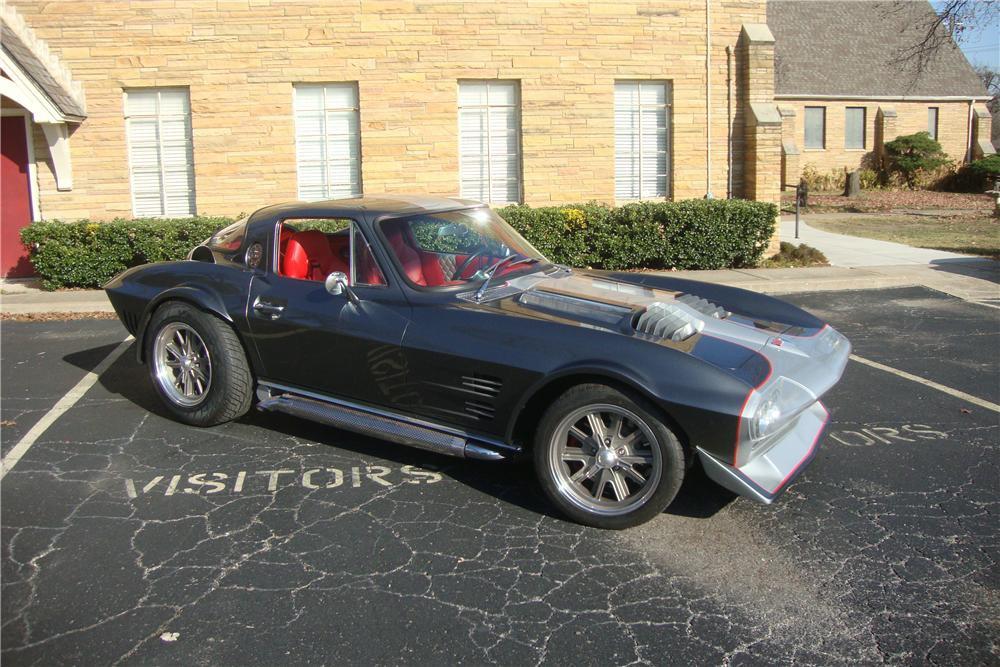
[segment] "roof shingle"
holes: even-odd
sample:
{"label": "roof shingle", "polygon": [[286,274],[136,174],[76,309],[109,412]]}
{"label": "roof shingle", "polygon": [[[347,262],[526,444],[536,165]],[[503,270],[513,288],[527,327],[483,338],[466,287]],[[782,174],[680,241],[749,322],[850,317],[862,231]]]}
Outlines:
{"label": "roof shingle", "polygon": [[48,48],[39,40],[16,12],[9,6],[4,8],[1,22],[0,45],[61,111],[67,118],[83,120],[86,116],[82,90],[79,85],[73,83],[68,73],[55,56],[48,52]]}
{"label": "roof shingle", "polygon": [[918,76],[908,65],[892,64],[892,60],[921,39],[924,31],[919,27],[934,10],[927,0],[904,2],[865,2],[846,0],[769,0],[767,4],[767,21],[775,37],[775,79],[776,95],[866,97],[989,97],[983,85],[964,55],[952,42],[946,45]]}

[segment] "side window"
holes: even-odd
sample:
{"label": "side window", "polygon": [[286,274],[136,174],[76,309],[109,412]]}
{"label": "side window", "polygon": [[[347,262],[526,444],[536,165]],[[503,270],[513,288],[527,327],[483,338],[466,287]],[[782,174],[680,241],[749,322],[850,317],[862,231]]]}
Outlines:
{"label": "side window", "polygon": [[387,284],[383,274],[376,261],[368,243],[360,229],[357,225],[353,225],[353,262],[351,268],[350,281],[351,285],[385,286]]}
{"label": "side window", "polygon": [[386,285],[385,280],[362,233],[353,221],[346,219],[322,218],[304,219],[289,219],[282,221],[279,232],[278,263],[278,275],[295,279],[323,282],[330,273],[341,272],[348,276],[350,285]]}

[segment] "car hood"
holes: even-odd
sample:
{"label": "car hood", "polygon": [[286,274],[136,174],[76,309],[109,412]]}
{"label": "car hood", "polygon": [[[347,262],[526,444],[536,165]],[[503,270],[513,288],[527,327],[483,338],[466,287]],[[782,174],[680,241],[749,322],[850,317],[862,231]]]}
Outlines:
{"label": "car hood", "polygon": [[758,293],[688,281],[643,283],[644,275],[614,274],[586,271],[545,275],[536,274],[514,279],[507,285],[511,292],[501,299],[503,309],[628,336],[689,353],[739,375],[753,386],[761,386],[770,378],[784,376],[800,382],[818,396],[834,385],[843,371],[851,347],[845,338],[831,327],[791,304]]}

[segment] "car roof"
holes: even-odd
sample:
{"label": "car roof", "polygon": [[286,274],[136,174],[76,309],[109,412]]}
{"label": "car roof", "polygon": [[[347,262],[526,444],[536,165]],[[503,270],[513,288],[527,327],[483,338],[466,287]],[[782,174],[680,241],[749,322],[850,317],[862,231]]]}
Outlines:
{"label": "car roof", "polygon": [[402,194],[398,195],[376,195],[354,198],[307,202],[297,201],[274,205],[259,210],[254,217],[288,217],[292,216],[311,217],[349,217],[359,211],[366,211],[374,218],[397,217],[425,213],[432,213],[481,206],[485,205],[478,201],[455,198]]}

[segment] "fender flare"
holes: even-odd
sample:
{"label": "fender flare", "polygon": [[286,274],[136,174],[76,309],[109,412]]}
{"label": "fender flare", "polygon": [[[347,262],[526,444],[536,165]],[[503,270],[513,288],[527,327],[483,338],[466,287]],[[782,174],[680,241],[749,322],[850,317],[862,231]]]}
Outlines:
{"label": "fender flare", "polygon": [[174,287],[159,294],[148,304],[141,317],[136,332],[136,358],[139,363],[144,363],[145,334],[152,316],[156,309],[166,301],[171,300],[183,301],[217,316],[230,324],[234,323],[233,318],[226,309],[224,303],[220,297],[212,291],[192,286],[183,285]]}
{"label": "fender flare", "polygon": [[627,369],[608,364],[596,363],[592,362],[576,363],[547,374],[538,380],[527,389],[512,411],[505,430],[505,442],[512,442],[516,427],[525,409],[540,393],[553,384],[568,377],[574,376],[596,378],[602,378],[627,387],[656,403],[655,393],[646,384],[629,373]]}

